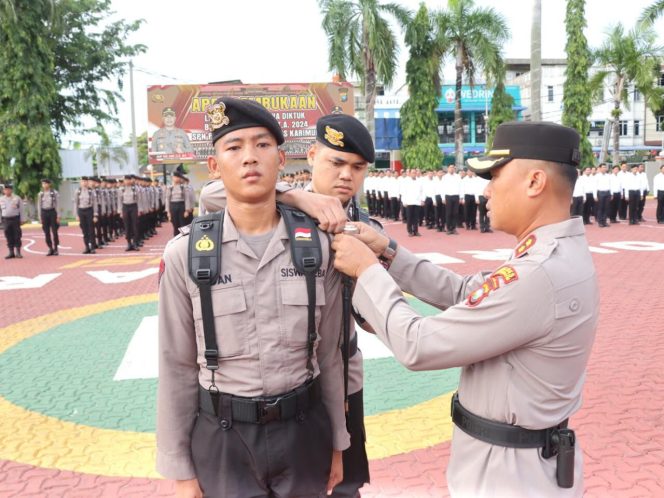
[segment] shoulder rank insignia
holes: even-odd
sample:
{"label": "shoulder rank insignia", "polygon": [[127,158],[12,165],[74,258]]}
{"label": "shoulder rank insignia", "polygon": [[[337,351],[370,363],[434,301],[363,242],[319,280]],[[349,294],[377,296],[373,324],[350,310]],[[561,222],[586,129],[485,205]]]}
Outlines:
{"label": "shoulder rank insignia", "polygon": [[517,258],[521,257],[524,254],[531,248],[535,245],[537,239],[535,235],[531,234],[517,247],[513,255]]}
{"label": "shoulder rank insignia", "polygon": [[225,114],[225,110],[226,106],[223,102],[219,102],[209,106],[206,111],[207,115],[211,122],[211,126],[213,130],[220,128],[225,125],[228,125],[230,122],[229,118]]}
{"label": "shoulder rank insignia", "polygon": [[341,147],[344,147],[344,141],[343,143],[344,133],[336,130],[329,126],[325,126],[325,138],[330,144]]}
{"label": "shoulder rank insignia", "polygon": [[478,305],[492,292],[498,289],[502,286],[506,285],[514,281],[518,280],[518,276],[514,268],[510,266],[503,266],[494,272],[490,277],[486,279],[482,286],[469,294],[466,304],[470,307],[474,307]]}

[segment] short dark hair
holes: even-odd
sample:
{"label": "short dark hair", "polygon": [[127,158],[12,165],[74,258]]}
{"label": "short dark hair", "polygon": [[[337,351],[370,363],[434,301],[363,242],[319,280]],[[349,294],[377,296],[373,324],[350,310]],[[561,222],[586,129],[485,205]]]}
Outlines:
{"label": "short dark hair", "polygon": [[564,180],[567,186],[569,186],[570,194],[573,190],[579,174],[578,169],[570,165],[556,162],[554,163],[552,162],[551,164],[555,165],[554,169],[559,176]]}

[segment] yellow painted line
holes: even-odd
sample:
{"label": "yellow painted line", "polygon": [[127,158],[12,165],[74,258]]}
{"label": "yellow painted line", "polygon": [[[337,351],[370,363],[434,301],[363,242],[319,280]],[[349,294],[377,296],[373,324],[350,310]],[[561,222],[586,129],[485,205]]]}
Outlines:
{"label": "yellow painted line", "polygon": [[[0,437],[0,459],[41,467],[110,476],[159,478],[154,469],[156,450],[155,434],[150,433],[110,430],[72,423],[24,409],[0,397]],[[370,459],[384,458],[439,444],[451,438],[452,428],[449,412],[451,392],[414,406],[366,417],[367,441],[367,452]],[[0,329],[0,354],[14,344],[59,325],[78,319],[117,308],[157,301],[156,293],[128,297],[53,313],[25,321]]]}

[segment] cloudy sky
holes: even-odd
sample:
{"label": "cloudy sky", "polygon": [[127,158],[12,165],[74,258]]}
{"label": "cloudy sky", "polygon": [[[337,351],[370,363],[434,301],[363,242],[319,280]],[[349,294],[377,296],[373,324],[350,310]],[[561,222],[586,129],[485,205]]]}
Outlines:
{"label": "cloudy sky", "polygon": [[[246,83],[330,81],[332,74],[328,69],[326,38],[320,26],[321,18],[317,0],[191,0],[176,2],[166,2],[159,0],[113,0],[112,4],[116,16],[131,20],[141,18],[146,21],[130,41],[147,45],[148,51],[134,60],[134,96],[137,134],[143,133],[147,126],[147,105],[146,90],[149,85],[192,84],[238,79]],[[587,36],[591,47],[600,45],[606,29],[620,21],[631,27],[644,7],[654,0],[586,0]],[[511,58],[529,58],[532,0],[476,0],[477,5],[492,7],[505,16],[511,31],[511,39],[504,47],[504,56]],[[542,0],[542,58],[564,58],[565,33],[564,22],[566,1],[562,0]],[[116,142],[127,140],[131,132],[129,79],[127,75],[124,92],[125,102],[120,107],[119,117],[121,125],[114,138]],[[402,48],[400,58],[400,71],[392,91],[403,85],[407,50]],[[63,146],[67,148],[74,139],[87,145],[96,141],[94,136],[72,136],[64,137]],[[420,2],[416,0],[395,0],[414,11]],[[431,8],[439,8],[445,2],[427,0],[426,5]],[[658,20],[657,27],[662,31],[664,20]],[[449,69],[444,76],[451,77]]]}

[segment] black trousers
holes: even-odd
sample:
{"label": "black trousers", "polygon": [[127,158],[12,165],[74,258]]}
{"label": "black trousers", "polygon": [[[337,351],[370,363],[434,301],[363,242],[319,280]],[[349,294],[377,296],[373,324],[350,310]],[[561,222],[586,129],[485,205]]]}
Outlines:
{"label": "black trousers", "polygon": [[390,199],[389,195],[387,191],[383,191],[383,199],[384,205],[383,207],[384,217],[387,218],[390,216],[391,210],[391,206]]}
{"label": "black trousers", "polygon": [[656,218],[658,222],[664,223],[664,191],[658,189],[657,194],[657,199]]}
{"label": "black trousers", "polygon": [[135,245],[138,241],[138,209],[137,204],[123,204],[122,211],[123,222],[125,229],[125,237],[128,243]]}
{"label": "black trousers", "polygon": [[435,224],[435,210],[433,200],[431,197],[426,197],[424,207],[424,217],[427,227],[433,227]]}
{"label": "black trousers", "polygon": [[470,195],[466,194],[464,197],[464,208],[466,228],[471,229],[476,229],[477,217],[477,204],[474,195]]}
{"label": "black trousers", "polygon": [[445,218],[446,212],[445,205],[443,202],[441,195],[437,194],[435,197],[436,203],[436,210],[435,214],[436,220],[436,227],[440,230],[444,230],[445,224]]}
{"label": "black trousers", "polygon": [[638,209],[638,219],[639,221],[643,221],[643,213],[645,206],[647,193],[645,192],[641,192]]}
{"label": "black trousers", "polygon": [[347,427],[351,440],[350,447],[343,452],[344,480],[334,488],[334,491],[331,496],[335,498],[354,498],[358,496],[358,490],[366,483],[370,482],[368,459],[365,446],[366,436],[364,422],[363,391],[361,390],[348,396],[349,409],[347,417]]}
{"label": "black trousers", "polygon": [[94,245],[94,226],[93,217],[94,219],[93,207],[79,209],[78,212],[79,221],[81,230],[83,234],[84,242],[87,248],[92,248]]}
{"label": "black trousers", "polygon": [[22,236],[22,232],[20,220],[20,216],[16,216],[14,217],[3,217],[4,235],[6,239],[7,245],[9,249],[20,248],[22,244],[21,240]]}
{"label": "black trousers", "polygon": [[419,220],[420,206],[416,205],[407,205],[406,208],[406,214],[407,230],[409,234],[418,234]]}
{"label": "black trousers", "polygon": [[634,224],[638,222],[638,214],[639,204],[641,193],[639,190],[629,190],[628,203],[629,223]]}
{"label": "black trousers", "polygon": [[201,411],[196,420],[192,434],[191,451],[196,475],[205,497],[216,498],[286,498],[297,497],[316,498],[324,496],[331,466],[332,448],[332,432],[329,418],[323,404],[319,402],[304,415],[303,420],[295,418],[273,421],[262,425],[234,421],[229,429],[223,431],[217,418]]}
{"label": "black trousers", "polygon": [[365,190],[365,196],[367,204],[367,208],[369,212],[369,213],[372,217],[374,213],[373,203],[373,200],[371,194],[371,192],[367,190],[366,192]]}
{"label": "black trousers", "polygon": [[179,232],[179,228],[185,225],[185,216],[184,218],[185,204],[183,200],[178,202],[170,202],[170,210],[171,222],[173,226],[173,236],[177,236]]}
{"label": "black trousers", "polygon": [[609,210],[609,217],[611,221],[615,223],[617,220],[618,213],[621,202],[622,195],[620,191],[612,193],[610,205]]}
{"label": "black trousers", "polygon": [[628,199],[628,193],[627,191],[623,197],[622,197],[619,208],[619,218],[624,221],[627,217]]}
{"label": "black trousers", "polygon": [[479,219],[480,229],[483,233],[490,229],[490,219],[488,216],[487,203],[488,199],[481,194],[479,197]]}
{"label": "black trousers", "polygon": [[609,208],[611,197],[610,191],[599,191],[598,194],[597,217],[597,220],[600,225],[605,225],[607,222],[607,218],[609,214]]}
{"label": "black trousers", "polygon": [[446,211],[446,219],[447,231],[450,232],[456,230],[459,220],[459,195],[445,195]]}
{"label": "black trousers", "polygon": [[58,232],[59,226],[57,222],[57,213],[55,209],[41,209],[41,219],[42,229],[44,233],[47,246],[51,249],[56,249],[59,245],[59,237]]}
{"label": "black trousers", "polygon": [[585,201],[583,211],[583,220],[585,224],[591,223],[590,218],[595,212],[595,202],[594,197],[592,193],[586,193],[585,196]]}
{"label": "black trousers", "polygon": [[583,196],[572,197],[571,211],[571,215],[574,216],[583,216],[584,198]]}
{"label": "black trousers", "polygon": [[103,223],[102,208],[100,204],[98,207],[98,211],[97,222],[94,223],[94,229],[96,237],[96,245],[100,247],[104,240],[103,233]]}
{"label": "black trousers", "polygon": [[391,216],[394,221],[398,221],[399,219],[399,208],[400,203],[398,198],[396,197],[391,197],[390,200],[391,212]]}

